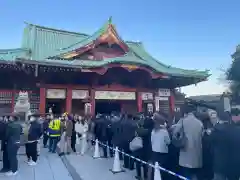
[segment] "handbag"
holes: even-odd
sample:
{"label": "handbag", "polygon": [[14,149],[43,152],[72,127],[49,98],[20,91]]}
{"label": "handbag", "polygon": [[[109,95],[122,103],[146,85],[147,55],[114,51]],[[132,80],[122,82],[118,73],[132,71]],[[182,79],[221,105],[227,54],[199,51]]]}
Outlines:
{"label": "handbag", "polygon": [[173,133],[172,139],[172,143],[175,147],[183,149],[181,148],[185,148],[187,142],[187,138],[184,130],[183,119],[181,121],[181,126],[179,130],[177,132]]}
{"label": "handbag", "polygon": [[141,137],[137,136],[130,142],[129,147],[129,148],[131,151],[135,151],[139,149],[143,148],[143,141]]}

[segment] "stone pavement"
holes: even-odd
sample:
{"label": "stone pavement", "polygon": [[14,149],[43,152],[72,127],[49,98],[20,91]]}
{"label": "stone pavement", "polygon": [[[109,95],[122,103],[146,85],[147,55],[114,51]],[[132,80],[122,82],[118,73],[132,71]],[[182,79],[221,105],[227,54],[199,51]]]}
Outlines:
{"label": "stone pavement", "polygon": [[82,156],[82,155],[71,154],[71,155],[66,156],[66,157],[69,162],[75,169],[77,173],[78,173],[82,180],[93,180],[97,179],[98,180],[135,180],[135,170],[131,171],[127,170],[125,172],[114,174],[110,171],[113,165],[113,158],[103,159],[96,159],[92,158],[93,152],[92,150],[88,150],[86,154]]}
{"label": "stone pavement", "polygon": [[[27,165],[25,161],[26,161],[26,156],[22,155],[18,155],[19,163],[19,173],[14,177],[7,177],[3,174],[0,174],[0,179],[3,180],[72,180],[72,178],[64,164],[57,154],[49,154],[46,149],[42,150],[42,151],[37,165],[33,167]],[[19,154],[23,154],[25,148],[21,148]],[[2,166],[1,164],[0,167]]]}

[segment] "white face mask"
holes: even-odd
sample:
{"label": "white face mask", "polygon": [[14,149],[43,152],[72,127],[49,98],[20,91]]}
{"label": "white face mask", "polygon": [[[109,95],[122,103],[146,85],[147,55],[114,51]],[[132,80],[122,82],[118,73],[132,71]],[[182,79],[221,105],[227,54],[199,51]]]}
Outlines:
{"label": "white face mask", "polygon": [[30,122],[31,122],[35,121],[35,117],[30,117]]}

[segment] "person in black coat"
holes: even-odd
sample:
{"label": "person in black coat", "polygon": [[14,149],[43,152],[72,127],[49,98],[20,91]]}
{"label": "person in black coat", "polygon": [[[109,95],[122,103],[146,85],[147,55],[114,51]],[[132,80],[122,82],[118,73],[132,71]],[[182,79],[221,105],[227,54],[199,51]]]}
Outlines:
{"label": "person in black coat", "polygon": [[26,145],[26,152],[28,159],[28,164],[31,165],[36,165],[37,160],[38,156],[37,151],[37,145],[39,140],[42,135],[42,128],[41,124],[37,121],[38,116],[36,115],[31,115],[30,118],[30,126],[28,134],[28,141]]}
{"label": "person in black coat", "polygon": [[47,114],[45,120],[44,118],[43,127],[43,144],[44,148],[47,148],[48,140],[49,139],[48,134],[48,130],[49,124],[51,117],[50,119],[50,114]]}
{"label": "person in black coat", "polygon": [[[110,129],[112,136],[112,145],[114,148],[117,147],[120,149],[118,150],[122,150],[122,127],[121,129],[122,120],[120,116],[113,116],[109,119],[111,120],[111,125]],[[119,155],[120,160],[123,160],[123,155],[121,152]]]}
{"label": "person in black coat", "polygon": [[101,138],[101,127],[102,115],[98,115],[94,120],[94,125],[95,123],[94,127],[94,131],[95,139],[96,139],[100,140]]}
{"label": "person in black coat", "polygon": [[10,168],[8,158],[6,142],[6,132],[7,124],[6,119],[2,118],[0,122],[0,134],[1,146],[2,156],[3,166],[1,170],[0,169],[0,173],[4,173],[9,171]]}
{"label": "person in black coat", "polygon": [[[143,148],[140,149],[133,152],[133,155],[137,158],[141,159],[143,161],[148,162],[151,158],[151,132],[153,128],[154,125],[153,120],[148,117],[145,117],[143,123],[139,124],[138,128],[137,129],[137,135],[142,138],[143,144]],[[136,179],[142,179],[141,174],[141,167],[143,167],[143,171],[144,179],[147,179],[148,175],[148,166],[145,164],[140,163],[142,162],[136,161],[135,160],[136,168]]]}
{"label": "person in black coat", "polygon": [[230,125],[228,122],[224,121],[219,121],[214,127],[212,131],[208,131],[205,133],[209,134],[209,141],[210,141],[213,152],[213,166],[214,176],[214,180],[222,179],[226,179],[229,171],[229,168],[231,168],[229,163],[230,143]]}
{"label": "person in black coat", "polygon": [[[112,148],[113,147],[112,142],[112,134],[113,136],[111,129],[111,123],[110,118],[109,116],[105,116],[101,124],[101,130],[102,142]],[[107,148],[105,145],[103,148],[103,153],[105,158],[109,157],[108,156],[107,152]],[[112,149],[108,149],[110,150],[110,156],[113,157],[113,151]]]}
{"label": "person in black coat", "polygon": [[[107,134],[108,136],[107,130],[108,132],[108,125],[110,124],[110,120],[109,122],[108,120],[105,116],[101,116],[97,122],[96,125],[96,134],[98,138],[99,141],[104,144],[107,145],[108,139]],[[103,157],[106,158],[108,157],[107,152],[107,147],[103,145],[100,144],[100,148],[101,146],[103,150]]]}
{"label": "person in black coat", "polygon": [[71,141],[71,145],[72,151],[76,153],[76,134],[75,125],[78,120],[78,116],[76,114],[73,118],[73,122],[72,120],[73,124],[72,132]]}
{"label": "person in black coat", "polygon": [[202,179],[207,180],[212,180],[214,175],[213,172],[213,151],[211,141],[207,132],[213,128],[213,126],[211,123],[210,118],[209,116],[205,114],[206,115],[202,115],[200,118],[203,123],[204,128],[204,132],[202,140],[202,149],[203,163],[203,167],[202,167],[200,175]]}
{"label": "person in black coat", "polygon": [[[121,144],[123,151],[127,154],[132,155],[132,151],[131,153],[129,146],[130,142],[134,139],[136,130],[137,130],[137,123],[133,118],[132,116],[128,116],[128,118],[123,119],[121,126],[122,130],[121,129],[122,146]],[[130,156],[124,155],[123,159],[124,161],[124,167],[128,169],[133,170],[134,168],[134,160],[129,157]]]}
{"label": "person in black coat", "polygon": [[121,127],[122,119],[120,117],[114,116],[115,117],[111,117],[111,127],[112,137],[113,135],[112,140],[112,142],[114,147],[120,147],[121,143]]}
{"label": "person in black coat", "polygon": [[14,115],[12,115],[9,117],[9,121],[6,128],[6,147],[8,158],[9,166],[9,170],[6,175],[9,176],[13,176],[17,174],[18,170],[18,166],[17,153],[20,146],[20,137],[22,133],[22,125],[18,121],[18,117]]}
{"label": "person in black coat", "polygon": [[[1,115],[0,120],[0,137],[1,145],[3,143],[4,144],[5,137],[6,123],[5,121],[4,123],[4,119]],[[1,151],[2,151],[4,146],[1,146]]]}
{"label": "person in black coat", "polygon": [[230,137],[230,141],[229,145],[231,145],[228,147],[230,151],[229,156],[229,168],[230,166],[227,176],[229,180],[239,180],[240,178],[240,122],[232,122],[232,123],[230,126],[229,133]]}

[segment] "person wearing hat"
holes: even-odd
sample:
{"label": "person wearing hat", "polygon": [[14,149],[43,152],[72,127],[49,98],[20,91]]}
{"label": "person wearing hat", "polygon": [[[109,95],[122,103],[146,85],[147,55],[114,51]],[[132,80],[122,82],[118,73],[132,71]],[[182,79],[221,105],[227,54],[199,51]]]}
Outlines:
{"label": "person wearing hat", "polygon": [[6,148],[8,156],[9,166],[9,171],[5,174],[8,176],[13,176],[17,174],[18,172],[18,166],[17,153],[20,146],[20,138],[22,131],[22,127],[20,123],[18,122],[18,118],[16,115],[12,114],[9,118],[9,121],[6,128]]}
{"label": "person wearing hat", "polygon": [[41,125],[37,120],[39,116],[38,114],[32,114],[29,119],[30,123],[30,125],[28,131],[28,140],[26,144],[26,152],[28,159],[28,164],[31,166],[36,165],[38,155],[37,152],[37,147],[38,141],[40,138],[42,134],[42,130]]}

